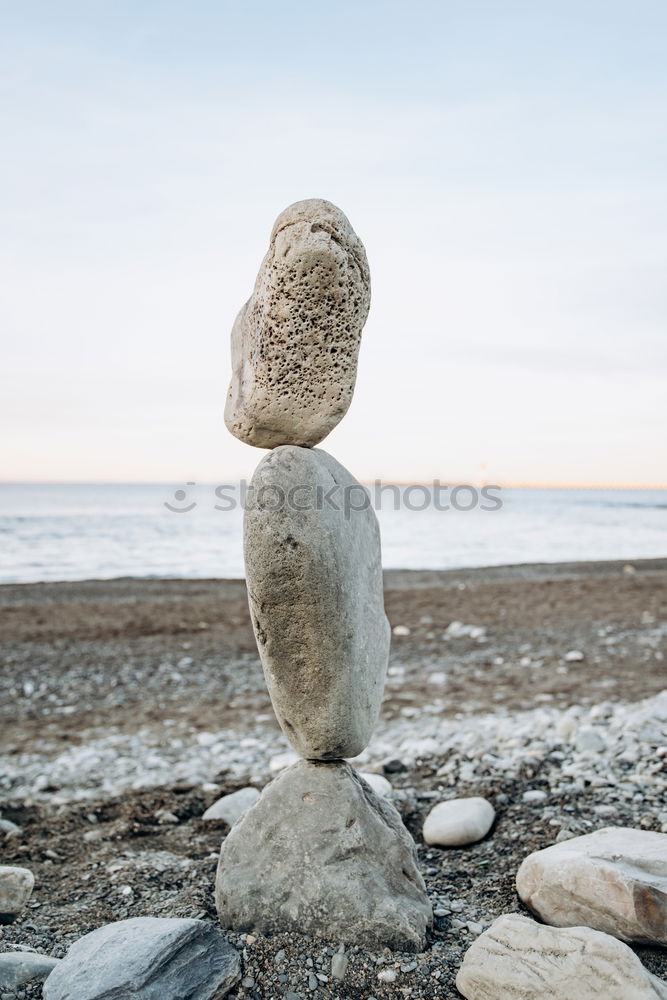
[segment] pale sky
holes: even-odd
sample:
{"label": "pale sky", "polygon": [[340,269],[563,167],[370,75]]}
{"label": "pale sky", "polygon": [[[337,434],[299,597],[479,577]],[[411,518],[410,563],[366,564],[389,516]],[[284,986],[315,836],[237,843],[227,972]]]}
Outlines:
{"label": "pale sky", "polygon": [[275,216],[294,200],[323,196],[343,208],[366,247],[372,274],[372,311],[363,338],[355,399],[346,418],[322,445],[360,478],[477,481],[483,464],[488,482],[667,484],[667,137],[667,3],[647,2],[446,0],[228,3],[223,0],[26,3],[1,3],[0,92],[3,153],[0,163],[1,480],[221,482],[250,473],[263,454],[232,439],[222,417],[229,375],[229,332],[236,313],[251,291]]}

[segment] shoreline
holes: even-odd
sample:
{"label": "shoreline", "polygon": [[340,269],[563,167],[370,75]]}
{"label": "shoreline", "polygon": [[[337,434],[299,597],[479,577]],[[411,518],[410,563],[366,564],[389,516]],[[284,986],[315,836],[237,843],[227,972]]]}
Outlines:
{"label": "shoreline", "polygon": [[[667,555],[663,556],[594,560],[541,561],[453,567],[438,569],[391,567],[383,567],[385,585],[393,583],[395,577],[419,577],[431,580],[463,575],[482,575],[500,580],[522,579],[543,579],[555,574],[560,577],[578,575],[583,572],[589,575],[604,575],[608,572],[623,571],[626,566],[643,572],[662,571],[667,569]],[[0,609],[3,605],[1,598],[2,591],[7,588],[24,588],[40,586],[73,586],[87,584],[113,585],[125,582],[174,583],[235,583],[244,581],[244,576],[228,576],[134,575],[122,574],[114,577],[83,577],[79,579],[37,580],[29,581],[0,581]]]}

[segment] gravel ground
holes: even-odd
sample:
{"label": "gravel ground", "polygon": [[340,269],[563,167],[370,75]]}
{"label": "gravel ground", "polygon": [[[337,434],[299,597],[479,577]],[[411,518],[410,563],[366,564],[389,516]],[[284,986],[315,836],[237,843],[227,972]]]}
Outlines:
{"label": "gravel ground", "polygon": [[[331,975],[341,943],[288,934],[271,937],[230,935],[244,959],[244,980],[231,994],[240,998],[457,998],[453,980],[464,952],[477,935],[502,912],[525,912],[513,889],[516,870],[526,854],[566,836],[617,824],[667,831],[667,683],[664,661],[667,631],[667,561],[497,568],[462,572],[387,574],[387,609],[395,634],[384,710],[372,743],[356,765],[386,774],[394,788],[393,799],[418,845],[420,863],[436,913],[434,929],[424,954],[373,953],[346,945],[347,968],[342,982]],[[0,811],[21,829],[0,841],[2,863],[25,865],[35,873],[36,886],[28,908],[14,924],[0,929],[0,952],[26,946],[59,957],[78,936],[108,921],[139,915],[194,916],[214,920],[213,881],[224,822],[203,822],[200,815],[218,796],[250,783],[262,788],[290,756],[271,714],[250,630],[242,581],[122,581],[0,587],[2,629]],[[443,798],[472,794],[487,796],[497,809],[496,823],[484,842],[458,849],[427,848],[420,835],[428,808]],[[665,950],[642,948],[636,950],[650,970],[667,979]],[[28,987],[11,996],[38,997],[42,988]]]}

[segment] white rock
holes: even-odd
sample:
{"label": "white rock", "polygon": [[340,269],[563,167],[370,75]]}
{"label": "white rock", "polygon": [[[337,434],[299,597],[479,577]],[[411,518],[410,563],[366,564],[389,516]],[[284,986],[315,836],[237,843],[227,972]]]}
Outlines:
{"label": "white rock", "polygon": [[468,625],[456,620],[449,624],[445,632],[443,637],[447,639],[454,638],[460,638],[467,637],[477,639],[484,637],[486,630],[485,626]]}
{"label": "white rock", "polygon": [[392,792],[392,786],[388,780],[382,775],[376,773],[366,772],[359,772],[359,776],[369,785],[376,794],[384,797],[389,796]]}
{"label": "white rock", "polygon": [[353,394],[361,334],[370,305],[370,276],[364,248],[344,214],[327,200],[311,199],[291,205],[278,217],[272,231],[269,249],[262,263],[252,296],[239,313],[232,331],[232,358],[233,374],[224,415],[229,432],[249,444],[269,449],[282,444],[313,446],[320,442],[346,414]]}
{"label": "white rock", "polygon": [[393,634],[399,637],[403,637],[407,636],[411,634],[411,630],[406,626],[398,625],[392,628]]}
{"label": "white rock", "polygon": [[667,985],[647,971],[629,947],[612,937],[586,927],[560,929],[544,926],[518,914],[507,914],[500,917],[472,945],[466,953],[456,979],[456,987],[467,1000],[667,1000]]}
{"label": "white rock", "polygon": [[276,774],[289,767],[300,759],[299,755],[290,749],[272,757],[269,762],[269,769],[272,774]]}
{"label": "white rock", "polygon": [[424,823],[423,832],[424,839],[427,844],[442,846],[457,846],[473,843],[483,838],[489,831],[494,821],[495,811],[492,805],[483,797],[473,797],[448,800],[437,804],[429,813]]}
{"label": "white rock", "polygon": [[3,834],[7,837],[12,837],[20,834],[22,830],[20,826],[8,820],[2,819],[0,817],[0,834]]}
{"label": "white rock", "polygon": [[522,901],[545,922],[559,927],[585,925],[614,935],[626,941],[667,944],[667,838],[665,834],[620,827],[608,827],[591,834],[574,838],[528,855],[520,867],[517,877],[517,890]]}
{"label": "white rock", "polygon": [[525,791],[522,796],[523,801],[527,803],[536,803],[545,801],[547,797],[547,793],[541,789],[531,789]]}
{"label": "white rock", "polygon": [[591,727],[584,727],[578,733],[576,739],[576,748],[578,752],[600,752],[606,749],[606,743],[599,730]]}
{"label": "white rock", "polygon": [[21,867],[1,865],[0,870],[0,923],[9,923],[22,911],[31,895],[34,884],[34,876],[30,870]]}
{"label": "white rock", "polygon": [[564,659],[567,662],[578,662],[584,660],[584,655],[582,651],[576,650],[571,650],[566,653]]}
{"label": "white rock", "polygon": [[564,714],[558,721],[555,727],[555,734],[557,738],[564,740],[570,740],[576,731],[577,725],[575,718],[568,714]]}
{"label": "white rock", "polygon": [[212,804],[204,813],[202,817],[203,820],[223,820],[231,827],[245,811],[257,802],[261,794],[256,788],[248,786],[222,797]]}
{"label": "white rock", "polygon": [[397,974],[395,970],[390,968],[388,968],[380,971],[377,976],[378,980],[382,983],[391,983],[395,982],[397,978]]}

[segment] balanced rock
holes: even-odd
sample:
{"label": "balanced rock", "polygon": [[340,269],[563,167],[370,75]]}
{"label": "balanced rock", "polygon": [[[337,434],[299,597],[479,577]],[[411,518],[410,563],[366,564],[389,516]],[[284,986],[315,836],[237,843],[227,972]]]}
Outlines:
{"label": "balanced rock", "polygon": [[487,800],[481,797],[451,799],[440,803],[432,808],[424,822],[423,835],[426,844],[442,846],[458,846],[470,844],[480,840],[488,833],[495,819],[495,810]]}
{"label": "balanced rock", "polygon": [[147,1000],[221,1000],[240,977],[241,962],[238,952],[227,942],[214,924],[195,919],[137,917],[103,926],[76,941],[45,982],[43,993],[44,1000],[107,1000],[112,997]]}
{"label": "balanced rock", "polygon": [[0,924],[7,924],[13,921],[18,914],[22,911],[31,895],[34,884],[34,877],[31,871],[21,867],[0,865]]}
{"label": "balanced rock", "polygon": [[59,960],[39,953],[19,951],[0,954],[0,989],[13,989],[26,983],[45,980],[59,962]]}
{"label": "balanced rock", "polygon": [[212,804],[204,813],[202,817],[203,820],[224,820],[230,827],[238,820],[240,816],[260,798],[260,793],[255,787],[245,787],[222,797]]}
{"label": "balanced rock", "polygon": [[631,942],[667,944],[667,834],[620,827],[609,827],[587,835],[573,838],[533,853],[524,860],[517,874],[517,890],[522,901],[545,922],[560,927],[585,925]]}
{"label": "balanced rock", "polygon": [[359,345],[370,302],[370,276],[364,248],[344,214],[328,201],[313,199],[296,203],[283,211],[274,224],[269,249],[262,263],[252,296],[241,310],[232,329],[232,378],[225,411],[225,421],[230,432],[246,443],[267,449],[284,444],[312,446],[318,443],[337,425],[349,408],[355,384]]}
{"label": "balanced rock", "polygon": [[252,479],[244,521],[244,547],[248,593],[253,626],[272,703],[282,729],[296,751],[307,759],[336,759],[356,756],[368,743],[380,709],[388,659],[390,627],[384,612],[379,527],[365,489],[334,459],[323,450],[284,446],[271,451],[260,463]]}
{"label": "balanced rock", "polygon": [[232,829],[222,846],[216,880],[216,903],[222,927],[264,933],[295,931],[342,942],[405,950],[421,950],[432,919],[431,909],[417,865],[415,845],[394,807],[376,795],[349,764],[301,761],[280,774],[265,788],[260,799]]}
{"label": "balanced rock", "polygon": [[558,929],[541,925],[523,916],[508,914],[500,917],[472,945],[466,953],[456,979],[457,990],[468,1000],[595,1000],[667,1000],[667,984],[650,974],[630,948],[613,937],[585,927]]}

